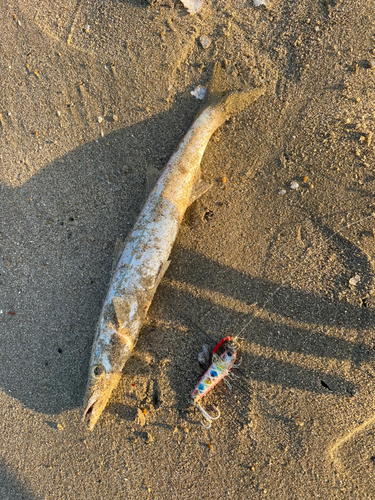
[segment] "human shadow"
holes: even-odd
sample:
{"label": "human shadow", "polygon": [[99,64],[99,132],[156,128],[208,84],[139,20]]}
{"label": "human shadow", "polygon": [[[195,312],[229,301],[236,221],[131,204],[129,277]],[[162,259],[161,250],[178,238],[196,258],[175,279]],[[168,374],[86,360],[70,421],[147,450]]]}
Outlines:
{"label": "human shadow", "polygon": [[[212,349],[220,338],[229,335],[243,337],[241,375],[248,380],[277,384],[284,388],[292,388],[319,394],[325,393],[345,397],[352,397],[356,391],[355,384],[344,377],[327,372],[260,355],[254,355],[247,346],[248,342],[280,352],[295,353],[326,360],[349,361],[358,366],[375,358],[375,351],[361,340],[346,339],[342,334],[334,335],[327,330],[343,328],[360,330],[372,328],[374,324],[373,309],[339,300],[339,293],[331,299],[316,293],[296,289],[289,285],[280,286],[265,279],[249,277],[242,272],[215,262],[195,252],[177,245],[172,253],[173,258],[170,270],[174,281],[187,286],[177,288],[165,281],[160,286],[158,299],[173,304],[174,317],[184,326],[181,332],[173,332],[177,337],[174,344],[180,347],[167,354],[177,362],[170,364],[170,380],[175,392],[182,395],[178,407],[183,410],[189,402],[188,397],[203,371],[199,366],[197,357],[203,343]],[[242,313],[229,306],[217,303],[212,295],[218,292],[230,299],[235,299],[248,306],[256,302],[265,302],[262,316]],[[350,265],[361,263],[365,271],[370,265],[368,258],[343,237],[335,237],[338,250],[345,262],[349,254],[355,252]],[[372,272],[369,268],[368,281],[363,283],[365,290],[372,286]],[[345,280],[337,280],[337,288],[348,286]],[[269,301],[265,301],[276,289],[277,293]],[[191,290],[204,290],[201,296]],[[243,332],[240,327],[246,324],[250,323]]]}
{"label": "human shadow", "polygon": [[[224,266],[192,251],[177,246],[173,251],[174,258],[179,260],[178,274],[174,279],[217,292],[242,302],[248,306],[255,303],[270,313],[275,313],[308,324],[322,325],[329,327],[357,328],[362,329],[372,327],[374,323],[374,314],[373,309],[358,305],[339,300],[340,292],[348,288],[348,280],[342,277],[335,282],[335,290],[333,298],[312,292],[307,292],[297,289],[282,281],[284,277],[280,276],[280,283],[274,283],[262,278],[254,278],[232,268]],[[371,263],[367,255],[349,241],[340,235],[336,235],[337,249],[344,261],[346,269],[353,269],[352,273],[359,271],[363,277],[357,289],[359,293],[364,295],[369,292],[373,283],[373,272]],[[323,230],[331,237],[331,233],[324,225]],[[351,260],[349,264],[349,254]]]}
{"label": "human shadow", "polygon": [[20,481],[17,477],[15,473],[11,471],[8,465],[0,458],[0,496],[2,499],[13,500],[36,500],[36,497],[28,491],[28,490]]}
{"label": "human shadow", "polygon": [[[295,389],[320,394],[330,394],[343,397],[352,397],[356,391],[355,383],[346,378],[321,369],[314,369],[267,356],[252,353],[248,346],[248,342],[272,349],[278,352],[296,353],[317,358],[342,361],[353,361],[354,353],[356,364],[375,359],[375,354],[372,349],[360,342],[356,343],[344,339],[331,336],[309,328],[296,328],[282,322],[272,321],[262,318],[254,317],[248,331],[242,334],[241,349],[242,362],[238,372],[243,385],[247,386],[249,381],[265,382],[269,384],[276,384],[285,389]],[[212,302],[208,299],[194,296],[185,291],[181,294],[167,284],[161,284],[161,293],[165,301],[173,301],[176,311],[175,316],[183,327],[180,331],[174,331],[174,343],[176,347],[172,350],[168,349],[168,356],[174,360],[170,365],[168,378],[174,390],[179,396],[178,409],[185,409],[189,404],[189,396],[204,370],[198,363],[197,356],[204,343],[211,350],[222,336],[237,335],[235,325],[241,324],[248,316],[225,306],[217,305],[212,309]],[[199,310],[210,311],[210,315],[200,320],[193,311]],[[249,391],[245,388],[246,399],[252,398]],[[210,265],[203,259],[204,266]],[[223,384],[221,391],[227,390]],[[232,387],[239,385],[237,380]],[[242,401],[245,396],[241,394]]]}

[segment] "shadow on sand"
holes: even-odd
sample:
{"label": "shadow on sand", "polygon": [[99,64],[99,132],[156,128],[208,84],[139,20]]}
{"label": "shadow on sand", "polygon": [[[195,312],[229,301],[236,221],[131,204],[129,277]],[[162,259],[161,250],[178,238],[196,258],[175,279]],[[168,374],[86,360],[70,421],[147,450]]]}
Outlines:
{"label": "shadow on sand", "polygon": [[[186,118],[186,103],[181,101],[172,110],[83,146],[56,160],[31,178],[19,188],[1,187],[1,264],[0,291],[3,313],[0,317],[0,386],[31,409],[46,414],[54,414],[82,405],[91,346],[96,324],[109,281],[113,249],[117,238],[126,236],[144,202],[146,166],[162,168],[189,126],[196,109]],[[279,286],[264,279],[255,279],[230,267],[223,266],[196,253],[177,246],[172,253],[172,264],[167,274],[171,279],[216,292],[248,304],[262,301]],[[279,350],[350,361],[358,363],[373,357],[372,350],[361,344],[330,336],[311,328],[292,328],[282,323],[255,318],[246,336],[247,340]],[[288,317],[308,325],[364,329],[374,325],[372,309],[341,302],[338,296],[330,299],[284,285],[266,306],[266,311]],[[242,368],[250,378],[315,392],[322,390],[321,380],[336,394],[352,394],[356,390],[349,381],[278,361],[249,355]],[[218,335],[239,330],[246,321],[238,312],[184,292],[173,290],[163,283],[156,297],[168,304],[176,319],[191,329],[191,323],[179,312],[194,311],[194,319],[214,307],[214,312],[205,318],[204,330],[216,331]],[[172,354],[179,360],[183,348],[185,361],[175,370],[183,372],[184,380],[176,389],[178,394],[189,393],[197,374],[190,375],[189,368],[202,341],[195,328],[189,339],[176,337]],[[348,241],[338,236],[334,242],[342,252],[352,255],[371,279],[364,287],[372,285],[372,270],[364,255]],[[157,348],[168,350],[161,337]],[[159,131],[160,141],[155,139],[155,130]],[[181,374],[175,373],[172,378],[177,381]],[[172,121],[175,127],[165,126]],[[330,229],[321,227],[328,234]]]}
{"label": "shadow on sand", "polygon": [[5,500],[36,500],[36,499],[19,480],[13,472],[11,472],[8,466],[4,461],[0,459],[0,497]]}

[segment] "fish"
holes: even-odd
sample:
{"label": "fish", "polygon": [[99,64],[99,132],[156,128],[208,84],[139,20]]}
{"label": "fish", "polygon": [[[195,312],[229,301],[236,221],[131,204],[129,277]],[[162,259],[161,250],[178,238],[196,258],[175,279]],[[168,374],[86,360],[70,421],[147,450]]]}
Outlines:
{"label": "fish", "polygon": [[92,348],[82,421],[86,422],[90,430],[94,428],[122,374],[123,367],[132,353],[156,290],[169,266],[169,257],[186,210],[193,202],[207,191],[211,186],[202,180],[200,164],[207,145],[213,133],[232,116],[258,99],[265,91],[265,87],[237,90],[228,90],[228,76],[220,63],[215,63],[213,72],[202,108],[177,149],[168,162],[150,193],[141,212],[118,255],[121,255],[114,263],[114,270],[98,323]]}

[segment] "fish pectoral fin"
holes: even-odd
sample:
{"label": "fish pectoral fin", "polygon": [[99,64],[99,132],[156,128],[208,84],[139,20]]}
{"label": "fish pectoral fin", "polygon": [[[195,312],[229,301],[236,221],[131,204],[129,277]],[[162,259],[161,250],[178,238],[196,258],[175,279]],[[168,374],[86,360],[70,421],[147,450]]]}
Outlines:
{"label": "fish pectoral fin", "polygon": [[128,301],[122,297],[120,296],[114,296],[112,300],[112,303],[115,310],[115,312],[119,327],[120,329],[124,324],[125,322],[129,320],[130,306]]}
{"label": "fish pectoral fin", "polygon": [[[156,277],[153,287],[151,288],[143,294],[143,297],[137,298],[141,301],[134,309],[134,300],[137,300],[135,297],[133,301],[128,297],[124,297],[120,295],[112,297],[112,302],[118,324],[118,328],[122,328],[124,324],[130,321],[134,318],[133,313],[130,313],[132,309],[138,310],[141,308],[144,312],[146,314],[155,292],[170,264],[170,261],[166,261],[160,265],[159,271]],[[145,304],[143,299],[147,299],[147,303]]]}
{"label": "fish pectoral fin", "polygon": [[146,196],[148,196],[152,190],[156,183],[161,173],[157,168],[153,167],[148,167],[146,173]]}
{"label": "fish pectoral fin", "polygon": [[190,195],[188,204],[190,205],[197,199],[212,187],[212,184],[205,183],[202,179],[199,179],[197,183],[194,186],[192,190]]}
{"label": "fish pectoral fin", "polygon": [[115,242],[113,261],[112,266],[112,273],[114,272],[116,268],[122,254],[125,247],[125,243],[123,240],[119,239],[117,239],[116,244]]}
{"label": "fish pectoral fin", "polygon": [[155,281],[155,285],[154,287],[156,292],[156,289],[160,283],[169,266],[171,261],[165,261],[161,266],[157,277]]}
{"label": "fish pectoral fin", "polygon": [[161,281],[169,266],[171,261],[167,261],[163,263],[162,263],[159,270],[158,274],[155,280],[153,288],[150,290],[150,294],[148,297],[148,302],[146,306],[145,313],[146,314],[151,303],[154,295]]}

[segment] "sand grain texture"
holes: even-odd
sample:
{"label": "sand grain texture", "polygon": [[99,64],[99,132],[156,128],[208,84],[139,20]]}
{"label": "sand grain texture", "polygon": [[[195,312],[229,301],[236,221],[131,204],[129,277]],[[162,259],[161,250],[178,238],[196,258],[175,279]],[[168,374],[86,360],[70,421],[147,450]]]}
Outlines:
{"label": "sand grain texture", "polygon": [[[302,499],[372,499],[375,484],[374,251],[374,211],[375,55],[375,11],[372,0],[356,2],[302,0],[276,1],[267,9],[246,1],[207,0],[200,14],[190,16],[180,1],[8,0],[0,6],[0,64],[2,80],[0,99],[0,398],[0,497],[8,500],[103,499]],[[223,127],[211,139],[202,163],[203,178],[214,187],[189,208],[171,257],[172,262],[151,307],[133,358],[126,364],[123,377],[97,427],[90,433],[80,421],[92,339],[109,280],[116,240],[127,236],[145,199],[147,167],[162,169],[192,122],[201,103],[190,94],[197,85],[206,86],[215,60],[223,60],[232,79],[247,85],[269,85],[269,94]],[[208,432],[199,425],[200,414],[189,405],[189,395],[201,373],[196,357],[204,343],[212,349],[221,337],[242,331],[242,365],[232,391],[218,387],[203,403],[219,405],[222,416]],[[199,40],[203,35],[212,41],[205,50]],[[365,220],[335,234],[338,229],[361,219]],[[361,280],[354,286],[348,282],[358,274]]]}

